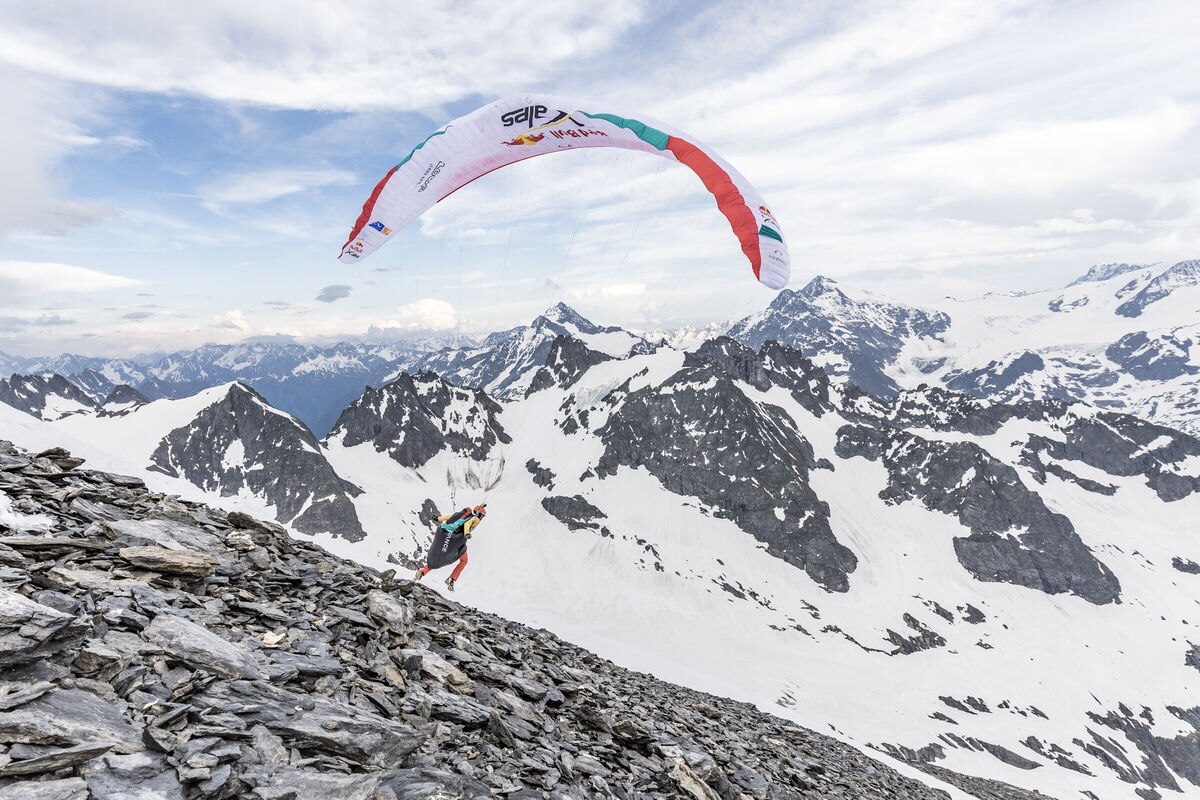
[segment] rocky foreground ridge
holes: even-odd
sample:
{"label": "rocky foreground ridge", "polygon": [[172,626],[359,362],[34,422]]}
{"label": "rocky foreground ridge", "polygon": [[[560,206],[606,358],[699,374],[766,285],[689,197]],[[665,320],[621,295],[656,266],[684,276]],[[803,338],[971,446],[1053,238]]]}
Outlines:
{"label": "rocky foreground ridge", "polygon": [[[946,793],[909,779],[847,745],[732,701],[677,687],[620,667],[543,632],[458,606],[424,587],[338,559],[314,545],[292,539],[278,526],[149,492],[140,480],[80,468],[81,461],[58,449],[31,457],[0,441],[0,800],[97,800],[173,798],[558,798],[945,798]],[[1041,796],[952,774],[953,780],[990,800],[1021,800]]]}

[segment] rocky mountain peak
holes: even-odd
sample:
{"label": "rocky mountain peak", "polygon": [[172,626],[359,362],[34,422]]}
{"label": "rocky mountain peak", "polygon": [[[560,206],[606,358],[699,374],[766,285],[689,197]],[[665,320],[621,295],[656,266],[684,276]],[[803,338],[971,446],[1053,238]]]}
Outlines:
{"label": "rocky mountain peak", "polygon": [[143,394],[127,384],[121,384],[111,390],[102,402],[98,413],[102,416],[122,416],[130,413],[147,404],[151,401]]}
{"label": "rocky mountain peak", "polygon": [[830,278],[818,275],[812,279],[798,291],[783,290],[777,299],[782,298],[786,293],[812,300],[824,296],[830,296],[840,302],[850,302],[848,297],[842,292],[837,282]]}
{"label": "rocky mountain peak", "polygon": [[731,327],[727,335],[754,349],[773,340],[802,351],[835,376],[847,378],[868,393],[880,396],[892,396],[900,388],[886,370],[893,363],[906,343],[913,339],[937,339],[950,326],[948,315],[918,308],[868,300],[858,302],[847,295],[829,278],[818,276],[798,292],[781,291],[765,311],[746,318]]}
{"label": "rocky mountain peak", "polygon": [[1102,282],[1120,275],[1146,268],[1148,265],[1142,264],[1120,263],[1095,264],[1084,274],[1076,278],[1067,284],[1067,288],[1080,284]]}
{"label": "rocky mountain peak", "polygon": [[540,368],[531,381],[526,396],[551,386],[567,388],[577,382],[589,368],[612,359],[608,356],[592,350],[579,340],[569,335],[559,335],[554,340],[544,366]]}
{"label": "rocky mountain peak", "polygon": [[319,443],[301,421],[270,406],[262,396],[246,385],[234,382],[214,394],[219,398],[190,421],[165,435],[151,457],[152,469],[187,481],[205,490],[227,497],[245,491],[262,498],[275,509],[278,520],[306,533],[330,533],[356,542],[366,536],[351,498],[361,492],[357,487],[339,477],[327,461]]}
{"label": "rocky mountain peak", "polygon": [[348,448],[370,441],[378,452],[384,452],[404,467],[419,468],[445,450],[479,461],[485,461],[497,445],[512,441],[497,418],[502,408],[482,390],[456,386],[429,372],[412,375],[405,373],[380,388],[368,387],[361,397],[343,411],[329,436]]}
{"label": "rocky mountain peak", "polygon": [[614,326],[599,326],[583,316],[565,302],[559,302],[534,320],[531,326],[538,329],[547,328],[557,334],[567,333],[582,334],[597,334],[617,331],[621,329]]}
{"label": "rocky mountain peak", "polygon": [[0,401],[39,419],[54,420],[73,414],[95,411],[96,403],[90,396],[59,373],[23,375],[15,374],[8,378],[0,380]]}
{"label": "rocky mountain peak", "polygon": [[1200,285],[1200,260],[1193,259],[1178,262],[1157,275],[1140,290],[1117,308],[1116,313],[1125,317],[1135,318],[1141,316],[1148,306],[1165,298],[1179,289]]}

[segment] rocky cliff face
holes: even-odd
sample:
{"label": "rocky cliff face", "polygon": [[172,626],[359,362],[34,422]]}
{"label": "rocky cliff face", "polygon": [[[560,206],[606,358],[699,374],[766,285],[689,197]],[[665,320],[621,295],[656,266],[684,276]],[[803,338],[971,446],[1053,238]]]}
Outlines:
{"label": "rocky cliff face", "polygon": [[431,373],[414,375],[403,374],[379,389],[369,387],[360,398],[342,412],[330,435],[347,448],[370,441],[378,452],[385,452],[401,466],[419,468],[443,451],[480,461],[487,459],[498,444],[512,441],[498,421],[500,406],[481,390],[459,388]]}
{"label": "rocky cliff face", "polygon": [[150,457],[153,468],[173,477],[180,477],[203,489],[227,497],[247,490],[273,506],[278,520],[308,534],[326,532],[355,541],[365,535],[351,498],[361,490],[335,473],[312,434],[298,420],[271,407],[259,394],[240,384],[233,384],[219,401],[201,411],[192,421],[166,434]]}
{"label": "rocky cliff face", "polygon": [[7,379],[0,379],[0,401],[39,419],[54,420],[70,414],[91,412],[96,409],[96,402],[82,390],[59,374],[14,375]]}
{"label": "rocky cliff face", "polygon": [[[734,382],[742,379],[759,391],[767,391],[778,377],[774,363],[724,337],[687,356],[683,368],[662,384],[628,392],[618,389],[609,399],[617,406],[597,433],[607,448],[595,471],[601,476],[614,474],[617,467],[644,468],[659,479],[670,493],[695,497],[766,545],[768,552],[806,571],[814,580],[832,591],[845,591],[857,561],[852,552],[836,540],[828,524],[829,508],[811,489],[807,475],[818,465],[811,446],[784,409],[743,392]],[[783,385],[795,383],[793,374],[787,374]]]}
{"label": "rocky cliff face", "polygon": [[905,343],[912,339],[931,339],[939,337],[949,326],[949,318],[942,313],[878,301],[862,302],[850,298],[833,281],[819,276],[798,291],[783,290],[772,302],[766,311],[738,322],[729,329],[727,335],[750,347],[756,348],[769,341],[776,341],[801,351],[809,357],[820,357],[833,374],[844,377],[871,394],[890,396],[898,390],[898,385],[885,371],[896,359]]}
{"label": "rocky cliff face", "polygon": [[[0,799],[74,800],[337,797],[346,800],[417,798],[745,798],[947,798],[949,794],[898,773],[840,742],[731,701],[687,690],[616,666],[553,636],[458,606],[421,587],[337,558],[310,544],[293,541],[274,525],[148,492],[140,481],[86,470],[61,450],[33,458],[0,443],[0,491],[23,510],[0,534]],[[1028,792],[940,770],[945,777],[990,799],[1032,800]],[[36,534],[17,526],[39,514]],[[63,501],[87,495],[87,507]]]}

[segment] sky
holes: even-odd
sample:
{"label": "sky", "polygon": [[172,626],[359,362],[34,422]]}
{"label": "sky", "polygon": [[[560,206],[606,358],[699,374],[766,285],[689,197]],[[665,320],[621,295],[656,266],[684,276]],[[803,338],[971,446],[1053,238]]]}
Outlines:
{"label": "sky", "polygon": [[486,176],[434,207],[361,265],[341,265],[335,259],[370,190],[392,165],[437,127],[492,100],[521,91],[549,92],[618,114],[662,119],[716,150],[762,191],[788,239],[795,289],[817,274],[906,302],[933,305],[942,297],[1061,286],[1096,262],[1168,262],[1200,256],[1200,2],[671,2],[462,2],[453,5],[374,2],[70,2],[43,4],[0,2],[0,351],[18,355],[126,355],[268,336],[315,342],[486,332],[522,323],[561,300],[601,323],[648,329],[735,319],[763,308],[775,294],[755,281],[727,224],[694,174],[682,166],[638,152],[593,150],[528,161]]}

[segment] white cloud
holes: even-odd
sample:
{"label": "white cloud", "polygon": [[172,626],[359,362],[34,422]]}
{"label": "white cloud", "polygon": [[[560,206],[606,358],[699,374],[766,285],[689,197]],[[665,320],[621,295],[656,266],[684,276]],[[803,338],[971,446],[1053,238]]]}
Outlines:
{"label": "white cloud", "polygon": [[611,45],[640,16],[637,2],[617,0],[600,4],[566,4],[529,0],[462,2],[448,12],[440,4],[394,3],[365,0],[338,3],[217,1],[188,5],[119,1],[73,6],[68,13],[48,5],[33,4],[0,13],[0,60],[35,73],[91,84],[150,92],[188,92],[218,100],[305,109],[424,108],[475,94],[504,94],[540,81]]}
{"label": "white cloud", "polygon": [[59,292],[86,293],[140,285],[141,281],[88,268],[58,263],[5,260],[0,262],[0,296],[26,296]]}
{"label": "white cloud", "polygon": [[327,186],[349,185],[355,183],[356,177],[345,170],[327,169],[293,170],[273,169],[240,174],[228,177],[201,190],[202,196],[208,204],[261,204],[287,196]]}
{"label": "white cloud", "polygon": [[62,177],[55,174],[55,168],[61,158],[82,144],[78,121],[90,113],[89,99],[53,81],[37,80],[0,64],[0,106],[5,110],[0,116],[0,212],[0,237],[19,231],[55,235],[86,225],[107,214],[106,210],[92,203],[73,202],[62,199],[64,189]]}
{"label": "white cloud", "polygon": [[249,334],[252,328],[243,311],[239,309],[232,309],[212,318],[212,327],[218,329],[236,331],[242,334]]}
{"label": "white cloud", "polygon": [[403,331],[425,330],[430,331],[443,331],[455,328],[458,323],[456,310],[451,304],[443,300],[432,298],[424,298],[411,303],[399,306],[396,310],[396,317],[377,321],[371,326],[376,329],[393,329]]}

